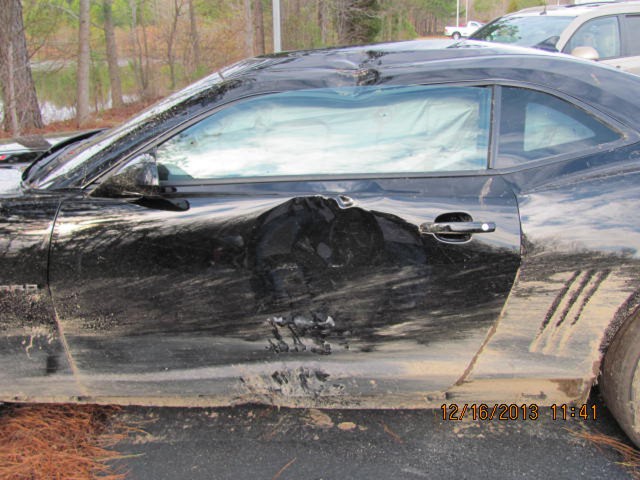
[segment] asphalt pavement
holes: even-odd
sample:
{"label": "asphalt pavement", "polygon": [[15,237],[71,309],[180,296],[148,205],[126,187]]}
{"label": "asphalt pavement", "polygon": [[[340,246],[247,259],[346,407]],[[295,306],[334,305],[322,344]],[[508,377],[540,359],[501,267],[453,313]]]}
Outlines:
{"label": "asphalt pavement", "polygon": [[621,439],[626,439],[596,395],[598,417],[597,421],[577,419],[553,420],[550,409],[541,407],[538,420],[444,421],[440,410],[328,410],[284,409],[264,406],[246,406],[223,408],[161,408],[127,407],[118,414],[119,419],[140,429],[117,447],[128,456],[119,462],[118,468],[128,471],[128,478],[133,480],[192,479],[309,479],[394,479],[629,479],[634,477],[619,463],[622,459],[614,451],[585,440],[579,433],[605,434]]}

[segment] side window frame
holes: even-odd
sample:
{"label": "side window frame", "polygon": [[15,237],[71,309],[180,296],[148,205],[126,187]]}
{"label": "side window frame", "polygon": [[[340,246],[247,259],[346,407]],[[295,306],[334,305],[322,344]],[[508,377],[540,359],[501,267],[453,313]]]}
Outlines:
{"label": "side window frame", "polygon": [[[355,173],[333,174],[314,174],[275,176],[263,176],[216,178],[196,178],[188,180],[173,180],[162,185],[169,188],[176,186],[232,184],[245,183],[266,183],[286,181],[306,181],[340,179],[405,178],[409,177],[416,178],[462,176],[469,176],[488,175],[492,174],[490,168],[494,147],[493,137],[495,130],[495,104],[496,92],[495,83],[486,81],[472,82],[444,82],[415,84],[416,86],[435,87],[481,87],[489,89],[489,127],[486,165],[480,170],[437,170],[428,172],[394,173]],[[163,133],[141,148],[136,150],[137,154],[155,152],[158,146],[181,132],[202,121],[222,110],[250,99],[284,92],[278,91],[265,91],[258,93],[241,97],[216,106]],[[134,155],[130,155],[110,171],[114,170],[130,161]],[[400,86],[404,84],[390,83],[381,85]]]}
{"label": "side window frame", "polygon": [[623,57],[625,54],[625,41],[623,33],[623,29],[621,23],[620,15],[616,14],[605,15],[588,19],[577,28],[568,40],[563,49],[562,53],[571,54],[571,51],[568,50],[568,47],[572,41],[581,30],[590,23],[608,18],[614,18],[617,26],[618,42],[618,55],[615,56],[603,57],[598,58],[598,61],[603,60],[610,60]]}
{"label": "side window frame", "polygon": [[631,47],[633,45],[639,45],[635,42],[633,42],[632,35],[633,29],[632,29],[628,20],[629,17],[636,17],[640,19],[640,11],[634,13],[627,13],[620,15],[619,22],[621,29],[622,45],[623,57],[636,57],[640,56],[640,50],[637,46],[635,52],[632,52]]}
{"label": "side window frame", "polygon": [[[496,82],[494,96],[494,112],[493,127],[495,134],[492,138],[492,150],[490,154],[490,160],[489,171],[494,172],[508,173],[532,168],[542,165],[565,161],[590,155],[602,151],[603,145],[610,149],[620,148],[640,141],[640,134],[604,113],[577,99],[557,91],[524,83],[518,83]],[[500,129],[502,113],[503,93],[502,88],[519,88],[553,96],[570,104],[590,115],[610,129],[620,133],[620,138],[612,142],[596,145],[579,151],[547,156],[536,159],[523,161],[521,164],[512,166],[498,166]]]}

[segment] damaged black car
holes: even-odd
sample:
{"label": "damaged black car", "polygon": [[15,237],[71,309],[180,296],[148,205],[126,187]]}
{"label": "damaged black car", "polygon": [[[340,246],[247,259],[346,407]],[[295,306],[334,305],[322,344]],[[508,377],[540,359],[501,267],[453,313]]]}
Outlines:
{"label": "damaged black car", "polygon": [[640,443],[640,320],[637,313],[640,300],[640,77],[567,56],[498,45],[419,41],[288,53],[247,60],[208,77],[157,104],[121,126],[64,147],[32,164],[21,177],[3,184],[0,205],[0,401],[61,401],[155,405],[225,405],[254,402],[287,406],[424,408],[468,404],[507,405],[568,412],[585,404],[592,385],[599,380],[610,408],[635,443]]}

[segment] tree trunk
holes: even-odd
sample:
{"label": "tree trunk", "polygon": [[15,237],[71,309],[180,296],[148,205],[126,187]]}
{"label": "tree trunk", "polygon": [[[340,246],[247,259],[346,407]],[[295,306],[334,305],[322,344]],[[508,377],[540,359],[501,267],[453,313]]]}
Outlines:
{"label": "tree trunk", "polygon": [[133,65],[135,74],[138,81],[140,95],[142,96],[144,89],[144,85],[142,71],[142,66],[141,57],[137,32],[137,7],[136,0],[129,0],[129,5],[131,13],[130,41],[133,48]]}
{"label": "tree trunk", "polygon": [[193,0],[188,0],[189,13],[190,23],[190,35],[193,66],[192,64],[191,72],[192,74],[196,72],[200,64],[200,50],[199,37],[197,27],[196,14]]}
{"label": "tree trunk", "polygon": [[264,16],[262,0],[254,0],[253,11],[254,26],[255,40],[255,50],[256,54],[261,55],[266,54],[265,45],[264,22]]}
{"label": "tree trunk", "polygon": [[152,83],[152,75],[150,63],[151,59],[150,56],[146,22],[144,13],[146,0],[140,0],[141,9],[140,22],[142,29],[144,65],[142,67],[145,88],[144,89],[144,98],[151,98],[155,95]]}
{"label": "tree trunk", "polygon": [[251,0],[244,0],[245,28],[245,50],[246,56],[250,57],[254,56],[254,27],[251,3]]}
{"label": "tree trunk", "polygon": [[167,53],[167,61],[170,71],[170,79],[171,83],[170,87],[172,90],[176,87],[177,81],[175,69],[176,60],[175,45],[179,18],[181,14],[181,9],[183,5],[181,0],[174,0],[170,26],[166,37]]}
{"label": "tree trunk", "polygon": [[0,81],[2,85],[2,94],[4,106],[4,129],[17,136],[25,130],[33,128],[42,128],[43,124],[31,71],[27,49],[23,21],[22,8],[20,0],[3,0],[0,10],[0,55]]}
{"label": "tree trunk", "polygon": [[320,38],[321,46],[326,46],[327,44],[328,21],[327,0],[318,0],[317,10],[318,14],[318,24],[320,27]]}
{"label": "tree trunk", "polygon": [[90,113],[89,99],[90,59],[90,33],[89,0],[80,0],[79,31],[79,44],[77,68],[77,90],[76,119],[78,127],[83,127],[88,122]]}
{"label": "tree trunk", "polygon": [[104,26],[107,59],[109,72],[112,107],[117,108],[124,106],[122,93],[120,73],[118,63],[118,55],[112,16],[112,0],[103,0]]}

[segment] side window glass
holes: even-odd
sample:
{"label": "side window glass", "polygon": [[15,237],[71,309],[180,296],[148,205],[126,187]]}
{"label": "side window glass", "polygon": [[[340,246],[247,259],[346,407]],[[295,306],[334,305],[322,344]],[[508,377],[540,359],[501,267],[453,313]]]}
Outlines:
{"label": "side window glass", "polygon": [[626,15],[625,18],[626,43],[626,47],[628,51],[629,56],[640,56],[640,15]]}
{"label": "side window glass", "polygon": [[564,49],[564,53],[571,53],[576,47],[585,46],[594,48],[597,52],[600,59],[614,58],[620,56],[620,34],[617,16],[610,16],[591,20],[579,27],[567,44]]}
{"label": "side window glass", "polygon": [[618,140],[621,135],[581,109],[563,100],[548,94],[520,88],[502,87],[502,106],[499,137],[498,154],[496,161],[496,168],[510,167],[551,156],[570,153],[578,153],[595,146]]}
{"label": "side window glass", "polygon": [[223,109],[187,128],[157,147],[156,155],[162,181],[178,180],[266,176],[356,173],[385,173],[426,172],[442,170],[473,170],[487,168],[487,162],[491,101],[491,87],[367,86],[294,91],[261,96],[239,102]]}

